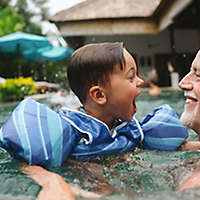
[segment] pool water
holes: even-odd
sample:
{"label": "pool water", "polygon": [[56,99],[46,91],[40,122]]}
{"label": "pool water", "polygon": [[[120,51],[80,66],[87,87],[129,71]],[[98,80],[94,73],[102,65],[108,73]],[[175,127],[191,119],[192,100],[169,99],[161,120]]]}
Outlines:
{"label": "pool water", "polygon": [[[62,175],[66,181],[77,187],[80,187],[84,189],[106,194],[110,194],[102,199],[111,200],[128,200],[132,199],[137,200],[156,200],[160,199],[171,200],[176,200],[180,199],[185,200],[191,199],[196,200],[200,198],[200,189],[194,189],[178,192],[175,189],[184,176],[194,169],[198,162],[200,156],[199,152],[191,151],[162,152],[156,151],[146,151],[138,149],[133,153],[131,153],[124,155],[115,155],[103,157],[95,162],[83,162],[69,161],[60,168],[50,168],[48,169]],[[35,199],[41,188],[19,171],[20,163],[13,159],[2,149],[0,149],[0,200],[7,199],[7,200],[18,199]],[[137,102],[138,111],[136,117],[140,119],[153,110],[153,108],[162,104],[169,104],[174,108],[178,115],[182,113],[184,105],[184,97],[182,91],[164,91],[160,97],[150,97],[147,92],[143,92],[141,96],[138,97]],[[0,104],[0,126],[8,118],[9,114],[18,103]],[[197,140],[196,134],[191,130],[189,130],[190,135],[189,139],[193,140]],[[41,102],[49,105],[52,103],[50,99]],[[66,98],[74,100],[75,99],[70,96],[64,98]],[[67,101],[71,104],[74,104],[74,102]],[[76,199],[84,199],[80,197]]]}

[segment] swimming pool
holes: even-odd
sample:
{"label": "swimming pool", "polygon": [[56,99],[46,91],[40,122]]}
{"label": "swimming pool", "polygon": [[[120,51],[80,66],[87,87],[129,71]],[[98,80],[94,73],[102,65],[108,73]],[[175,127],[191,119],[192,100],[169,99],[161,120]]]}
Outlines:
{"label": "swimming pool", "polygon": [[[142,151],[138,149],[135,154],[131,153],[124,156],[110,156],[97,160],[96,163],[84,163],[71,161],[59,168],[50,168],[50,170],[62,175],[67,182],[84,189],[100,192],[107,192],[112,194],[102,199],[113,200],[118,200],[123,198],[125,200],[133,199],[140,200],[155,200],[159,199],[172,200],[177,200],[181,198],[182,200],[191,199],[197,200],[200,196],[200,189],[196,189],[180,192],[174,191],[181,178],[194,168],[199,159],[199,152],[187,151],[189,152],[170,152],[148,151]],[[0,199],[27,199],[35,199],[41,188],[19,171],[20,164],[16,161],[9,157],[7,153],[2,149],[0,149]],[[184,103],[184,99],[182,91],[164,91],[161,97],[150,97],[146,91],[138,97],[137,102],[138,111],[136,116],[139,120],[148,113],[152,111],[154,107],[167,103],[174,108],[178,115],[182,114]],[[1,104],[0,107],[0,126],[7,118],[12,109],[17,105],[17,103]],[[193,131],[189,130],[190,134],[190,139],[197,139],[197,138]],[[52,101],[46,100],[42,102],[50,105]],[[71,96],[65,98],[74,100]],[[84,198],[76,198],[80,200]]]}

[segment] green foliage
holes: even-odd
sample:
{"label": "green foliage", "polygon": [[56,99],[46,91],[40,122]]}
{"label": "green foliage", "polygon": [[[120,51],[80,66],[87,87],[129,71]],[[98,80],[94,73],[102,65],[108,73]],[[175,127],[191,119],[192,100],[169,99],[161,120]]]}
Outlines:
{"label": "green foliage", "polygon": [[4,9],[4,8],[8,7],[11,1],[12,0],[1,0],[0,3],[0,10]]}
{"label": "green foliage", "polygon": [[0,3],[0,36],[2,36],[13,32],[20,31],[29,32],[35,34],[41,34],[41,28],[39,24],[40,23],[36,23],[31,20],[35,17],[36,17],[41,21],[47,20],[49,16],[48,12],[48,8],[45,5],[47,1],[45,0],[31,0],[31,4],[37,9],[29,9],[29,5],[28,0],[16,0],[16,2],[14,6],[10,6],[9,3],[10,5],[11,0],[1,0]]}
{"label": "green foliage", "polygon": [[57,62],[44,62],[45,67],[44,67],[42,71],[43,75],[43,76],[46,80],[46,81],[55,83],[59,84],[62,88],[67,89],[69,88],[68,83],[67,77],[67,73],[66,70],[69,59],[64,59],[63,61]]}
{"label": "green foliage", "polygon": [[12,7],[8,6],[0,11],[0,36],[1,36],[14,32],[18,31],[22,31],[25,25],[23,17],[17,14]]}
{"label": "green foliage", "polygon": [[31,77],[27,78],[19,77],[21,78],[15,79],[6,79],[6,82],[4,83],[0,83],[0,101],[4,102],[11,101],[21,100],[26,96],[28,96],[34,94],[36,91],[36,87],[34,83],[34,82]]}
{"label": "green foliage", "polygon": [[29,9],[29,6],[28,0],[17,0],[15,6],[14,6],[17,13],[22,16],[25,20],[25,23],[24,32],[29,32],[35,34],[41,34],[41,29],[39,25],[39,23],[35,23],[33,19],[37,17],[38,20],[41,21],[47,20],[49,16],[48,13],[48,9],[45,5],[47,1],[45,0],[30,0],[29,2],[33,5],[31,6],[37,8],[35,9]]}

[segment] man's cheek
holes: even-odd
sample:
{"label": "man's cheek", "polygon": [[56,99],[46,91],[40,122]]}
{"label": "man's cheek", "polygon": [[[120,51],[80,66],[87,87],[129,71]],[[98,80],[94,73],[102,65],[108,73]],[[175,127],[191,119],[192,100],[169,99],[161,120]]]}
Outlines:
{"label": "man's cheek", "polygon": [[197,104],[195,108],[194,109],[194,113],[192,121],[193,121],[193,126],[196,128],[200,128],[200,102],[197,102]]}
{"label": "man's cheek", "polygon": [[200,100],[200,81],[196,82],[194,86],[192,87],[197,88],[193,90],[195,95],[196,95],[196,96],[199,102]]}

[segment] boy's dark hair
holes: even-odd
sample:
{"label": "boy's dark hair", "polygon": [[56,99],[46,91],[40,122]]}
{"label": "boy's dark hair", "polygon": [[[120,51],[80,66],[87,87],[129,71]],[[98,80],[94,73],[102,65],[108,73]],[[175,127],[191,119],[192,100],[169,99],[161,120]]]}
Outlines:
{"label": "boy's dark hair", "polygon": [[86,45],[76,50],[73,54],[70,60],[70,63],[67,69],[68,78],[70,86],[72,90],[77,96],[82,103],[84,103],[90,88],[96,85],[105,85],[105,83],[108,83],[110,73],[112,73],[114,66],[119,65],[121,71],[124,67],[125,61],[123,53],[123,47],[124,49],[123,43],[116,42],[114,43],[98,43]]}

